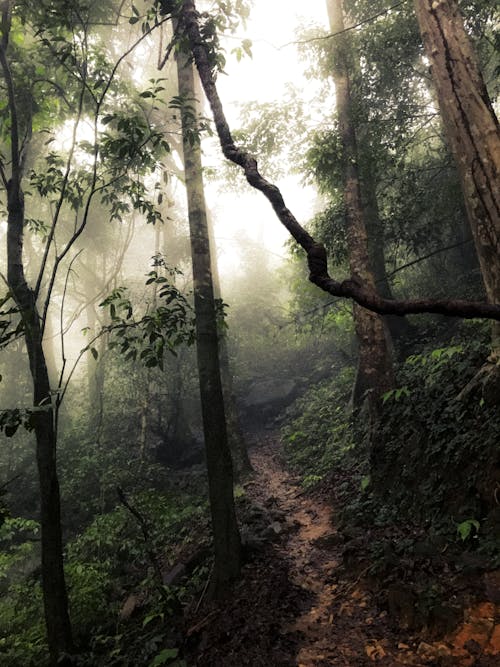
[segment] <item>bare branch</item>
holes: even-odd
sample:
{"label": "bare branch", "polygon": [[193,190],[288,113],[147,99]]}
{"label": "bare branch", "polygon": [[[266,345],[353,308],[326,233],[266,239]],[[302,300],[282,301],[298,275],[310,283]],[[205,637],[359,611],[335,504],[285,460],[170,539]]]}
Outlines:
{"label": "bare branch", "polygon": [[370,16],[356,24],[347,27],[339,31],[318,37],[288,42],[280,46],[279,49],[282,49],[288,46],[306,44],[314,42],[327,40],[356,29],[366,24],[371,22],[393,10],[405,4],[409,0],[403,0],[375,14]]}

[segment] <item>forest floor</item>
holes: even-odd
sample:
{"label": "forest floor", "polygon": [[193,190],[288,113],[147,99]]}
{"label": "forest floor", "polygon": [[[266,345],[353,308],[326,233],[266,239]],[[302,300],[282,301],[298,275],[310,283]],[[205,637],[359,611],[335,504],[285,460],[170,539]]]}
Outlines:
{"label": "forest floor", "polygon": [[464,610],[464,620],[453,632],[439,640],[427,631],[410,632],[377,603],[377,597],[364,580],[366,572],[351,572],[342,565],[343,544],[337,533],[330,498],[325,494],[308,494],[301,488],[299,480],[283,464],[277,436],[261,434],[250,452],[255,474],[245,485],[246,505],[242,518],[244,527],[242,532],[248,558],[242,580],[227,600],[216,605],[204,605],[189,621],[187,648],[188,664],[203,667],[309,667],[380,665],[487,667],[499,664],[500,646],[500,608],[491,602],[485,602]]}

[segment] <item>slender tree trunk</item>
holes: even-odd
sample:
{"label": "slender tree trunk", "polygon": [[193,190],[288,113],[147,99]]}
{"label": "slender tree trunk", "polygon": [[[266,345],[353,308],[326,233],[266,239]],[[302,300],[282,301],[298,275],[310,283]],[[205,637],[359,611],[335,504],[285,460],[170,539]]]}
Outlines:
{"label": "slender tree trunk", "polygon": [[[105,359],[108,335],[102,333],[94,345],[97,351],[97,359],[91,355],[87,355],[87,375],[89,398],[89,427],[95,442],[99,444],[102,436],[104,413],[104,401]],[[87,290],[87,297],[89,301],[86,307],[87,325],[90,329],[91,335],[96,335],[98,328],[98,320],[96,312],[95,304],[92,300],[91,290]]]}
{"label": "slender tree trunk", "polygon": [[36,455],[40,487],[41,550],[42,566],[42,587],[48,644],[52,663],[56,664],[62,654],[73,652],[72,636],[68,610],[68,602],[64,575],[59,483],[57,475],[56,458],[57,435],[54,424],[54,412],[48,370],[43,348],[43,335],[33,292],[26,283],[22,260],[24,213],[23,197],[18,176],[13,176],[8,187],[8,228],[7,237],[8,283],[21,314],[25,329],[25,339],[28,352],[34,392],[34,410],[32,419],[36,441]]}
{"label": "slender tree trunk", "polygon": [[52,663],[56,664],[63,653],[70,654],[73,648],[71,627],[69,618],[67,593],[64,576],[60,497],[56,460],[57,436],[53,403],[48,369],[43,347],[43,332],[36,302],[36,296],[27,284],[23,262],[23,232],[25,220],[24,199],[21,182],[23,173],[20,136],[14,84],[7,54],[11,21],[11,2],[3,2],[1,9],[0,63],[7,92],[10,126],[11,176],[7,184],[7,281],[13,297],[19,309],[24,327],[24,333],[33,385],[33,406],[32,422],[36,440],[36,455],[40,488],[40,504],[42,587],[48,646]]}
{"label": "slender tree trunk", "polygon": [[[231,364],[227,342],[227,338],[224,332],[219,332],[219,347],[221,378],[226,409],[226,420],[229,443],[236,471],[237,477],[244,476],[253,470],[249,457],[247,445],[241,426],[238,413],[238,409],[235,398]],[[222,297],[218,265],[215,253],[211,253],[211,266],[215,298],[221,299]],[[207,217],[208,222],[209,240],[211,247],[215,249],[213,221],[209,213]]]}
{"label": "slender tree trunk", "polygon": [[[208,228],[202,176],[201,152],[198,142],[190,140],[196,127],[191,114],[183,112],[182,118],[184,163],[189,217],[193,271],[196,324],[196,340],[201,402],[208,474],[209,491],[215,554],[212,588],[215,595],[221,595],[240,575],[241,561],[240,537],[236,518],[233,491],[233,471],[228,439],[219,361],[219,346],[214,296],[212,280]],[[192,107],[194,103],[194,73],[192,65],[184,54],[180,53],[177,60],[179,95]]]}
{"label": "slender tree trunk", "polygon": [[[488,299],[492,303],[500,305],[500,133],[498,121],[493,110],[470,40],[465,30],[456,0],[415,0],[416,13],[428,58],[430,62],[443,122],[451,149],[456,161],[468,216],[475,244]],[[500,323],[494,322],[493,327],[492,346],[493,358],[499,359],[500,353]]]}
{"label": "slender tree trunk", "polygon": [[[375,290],[375,280],[370,267],[367,234],[362,205],[358,164],[356,139],[351,110],[348,43],[344,33],[335,38],[333,77],[335,85],[336,103],[342,147],[342,163],[344,186],[344,201],[347,223],[347,233],[350,267],[352,277]],[[368,392],[370,405],[375,408],[381,394],[393,386],[393,371],[388,332],[381,316],[354,304],[355,328],[359,345],[357,373],[353,393],[353,407],[359,408]],[[336,33],[344,30],[343,10],[341,0],[327,0],[327,5],[331,30]]]}

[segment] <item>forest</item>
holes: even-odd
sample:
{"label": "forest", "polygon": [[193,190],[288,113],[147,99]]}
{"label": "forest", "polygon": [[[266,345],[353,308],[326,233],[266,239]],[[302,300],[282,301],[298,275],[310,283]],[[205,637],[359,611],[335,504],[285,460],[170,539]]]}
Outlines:
{"label": "forest", "polygon": [[0,0],[0,666],[169,667],[495,666],[500,658],[500,126],[500,13],[491,0]]}

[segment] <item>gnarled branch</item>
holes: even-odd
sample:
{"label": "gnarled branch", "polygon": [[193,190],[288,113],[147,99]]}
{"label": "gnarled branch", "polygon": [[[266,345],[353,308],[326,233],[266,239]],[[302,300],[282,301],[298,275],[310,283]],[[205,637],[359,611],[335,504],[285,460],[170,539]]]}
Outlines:
{"label": "gnarled branch", "polygon": [[419,299],[413,300],[391,300],[382,298],[376,291],[364,284],[355,276],[341,282],[334,280],[328,273],[326,250],[302,227],[286,205],[279,189],[267,180],[259,173],[256,159],[236,146],[233,140],[218,93],[207,48],[201,36],[198,20],[199,16],[194,0],[184,0],[179,15],[179,31],[183,31],[188,39],[199,74],[203,88],[210,105],[221,147],[225,157],[242,168],[249,184],[256,189],[261,191],[271,204],[279,220],[307,254],[310,275],[309,279],[324,291],[338,297],[350,298],[370,310],[385,315],[402,315],[418,313],[434,313],[465,318],[484,318],[500,321],[500,304],[453,299],[447,300]]}

